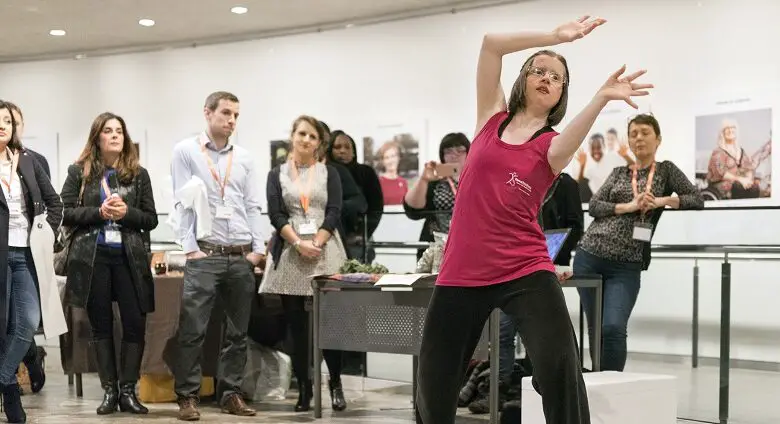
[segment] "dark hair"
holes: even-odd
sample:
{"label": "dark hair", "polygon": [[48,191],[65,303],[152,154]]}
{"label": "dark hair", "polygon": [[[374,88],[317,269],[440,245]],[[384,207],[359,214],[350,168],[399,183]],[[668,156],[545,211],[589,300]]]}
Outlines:
{"label": "dark hair", "polygon": [[617,130],[615,128],[611,128],[609,129],[608,129],[606,133],[608,134],[617,135]]}
{"label": "dark hair", "polygon": [[22,150],[22,144],[20,139],[16,130],[16,121],[13,115],[14,105],[11,103],[0,100],[0,109],[4,109],[8,110],[11,120],[11,138],[7,145],[12,151],[16,152]]}
{"label": "dark hair", "polygon": [[353,152],[353,161],[356,161],[357,152],[356,149],[356,145],[353,138],[342,130],[338,129],[330,133],[330,143],[328,143],[327,153],[327,157],[328,161],[335,161],[335,158],[333,156],[333,149],[335,141],[339,136],[344,136],[351,143]]}
{"label": "dark hair", "polygon": [[13,111],[17,112],[22,119],[23,121],[24,117],[24,116],[20,108],[15,104],[11,102],[5,101],[6,105],[7,105],[13,113]]}
{"label": "dark hair", "polygon": [[589,137],[590,143],[591,146],[594,142],[596,142],[603,146],[605,139],[602,133],[595,133],[593,134]]}
{"label": "dark hair", "polygon": [[631,124],[644,125],[648,125],[652,127],[657,137],[661,137],[660,124],[654,116],[650,114],[639,114],[632,118],[629,122],[627,127],[627,131],[630,130]]}
{"label": "dark hair", "polygon": [[119,122],[122,128],[124,140],[122,150],[120,154],[116,165],[116,169],[118,177],[122,182],[127,183],[131,182],[134,177],[138,175],[140,168],[138,154],[123,118],[110,112],[104,112],[96,117],[92,124],[87,141],[76,163],[83,167],[83,175],[86,180],[90,180],[90,175],[94,178],[104,175],[105,167],[101,159],[100,150],[100,135],[108,121],[115,119]]}
{"label": "dark hair", "polygon": [[513,86],[508,103],[508,111],[511,117],[518,112],[524,111],[526,106],[525,91],[529,68],[533,65],[533,60],[538,56],[543,55],[558,59],[563,65],[565,70],[564,81],[561,90],[561,95],[559,101],[550,111],[548,115],[547,122],[548,126],[554,126],[560,123],[565,116],[568,102],[568,90],[570,79],[569,74],[569,70],[566,59],[562,55],[550,50],[542,50],[535,53],[526,60],[521,69],[520,73]]}
{"label": "dark hair", "polygon": [[216,110],[221,100],[226,100],[232,102],[239,103],[237,96],[229,92],[223,91],[212,92],[206,99],[205,102],[204,107],[212,111],[212,112]]}
{"label": "dark hair", "polygon": [[462,133],[459,132],[455,133],[449,133],[444,136],[441,141],[439,147],[439,151],[440,161],[444,164],[444,151],[449,148],[456,147],[465,147],[467,152],[469,151],[470,147],[470,142],[467,136]]}

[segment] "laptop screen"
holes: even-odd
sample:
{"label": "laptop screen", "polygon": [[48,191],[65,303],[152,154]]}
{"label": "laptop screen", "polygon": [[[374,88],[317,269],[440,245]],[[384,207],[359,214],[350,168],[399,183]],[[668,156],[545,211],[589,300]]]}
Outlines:
{"label": "laptop screen", "polygon": [[568,229],[561,229],[549,230],[545,231],[546,241],[548,252],[550,256],[551,260],[555,260],[561,251],[568,236],[571,230],[567,228]]}

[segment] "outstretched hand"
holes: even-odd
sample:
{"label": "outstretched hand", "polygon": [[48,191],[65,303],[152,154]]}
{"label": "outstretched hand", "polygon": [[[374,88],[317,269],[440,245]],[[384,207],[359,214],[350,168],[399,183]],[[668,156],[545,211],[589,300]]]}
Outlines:
{"label": "outstretched hand", "polygon": [[632,97],[645,96],[650,93],[646,90],[654,87],[653,84],[642,84],[634,82],[637,78],[646,73],[646,70],[641,70],[623,77],[626,67],[624,64],[619,70],[612,74],[599,91],[598,95],[608,101],[613,100],[623,100],[635,109],[639,109],[632,99]]}
{"label": "outstretched hand", "polygon": [[563,24],[554,30],[555,37],[561,42],[570,42],[584,37],[594,30],[595,28],[604,24],[606,20],[602,18],[591,18],[588,14],[574,21]]}

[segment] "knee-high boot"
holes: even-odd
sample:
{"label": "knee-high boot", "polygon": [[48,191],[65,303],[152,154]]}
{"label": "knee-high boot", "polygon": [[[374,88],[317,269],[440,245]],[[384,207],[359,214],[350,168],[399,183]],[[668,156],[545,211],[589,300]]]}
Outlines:
{"label": "knee-high boot", "polygon": [[98,365],[98,372],[102,388],[104,389],[104,397],[102,402],[97,409],[97,414],[102,415],[106,415],[116,412],[118,403],[117,372],[114,339],[101,339],[93,342],[95,348]]}
{"label": "knee-high boot", "polygon": [[121,374],[119,388],[119,409],[123,412],[130,412],[134,414],[147,414],[148,410],[145,406],[141,404],[136,395],[136,387],[140,374],[140,366],[144,348],[143,344],[123,342],[122,342],[120,353]]}

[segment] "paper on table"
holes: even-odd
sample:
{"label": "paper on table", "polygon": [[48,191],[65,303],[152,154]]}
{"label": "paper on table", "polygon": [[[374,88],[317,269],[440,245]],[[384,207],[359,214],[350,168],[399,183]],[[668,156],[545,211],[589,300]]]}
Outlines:
{"label": "paper on table", "polygon": [[430,275],[431,274],[384,274],[375,284],[375,286],[410,286],[423,277]]}

